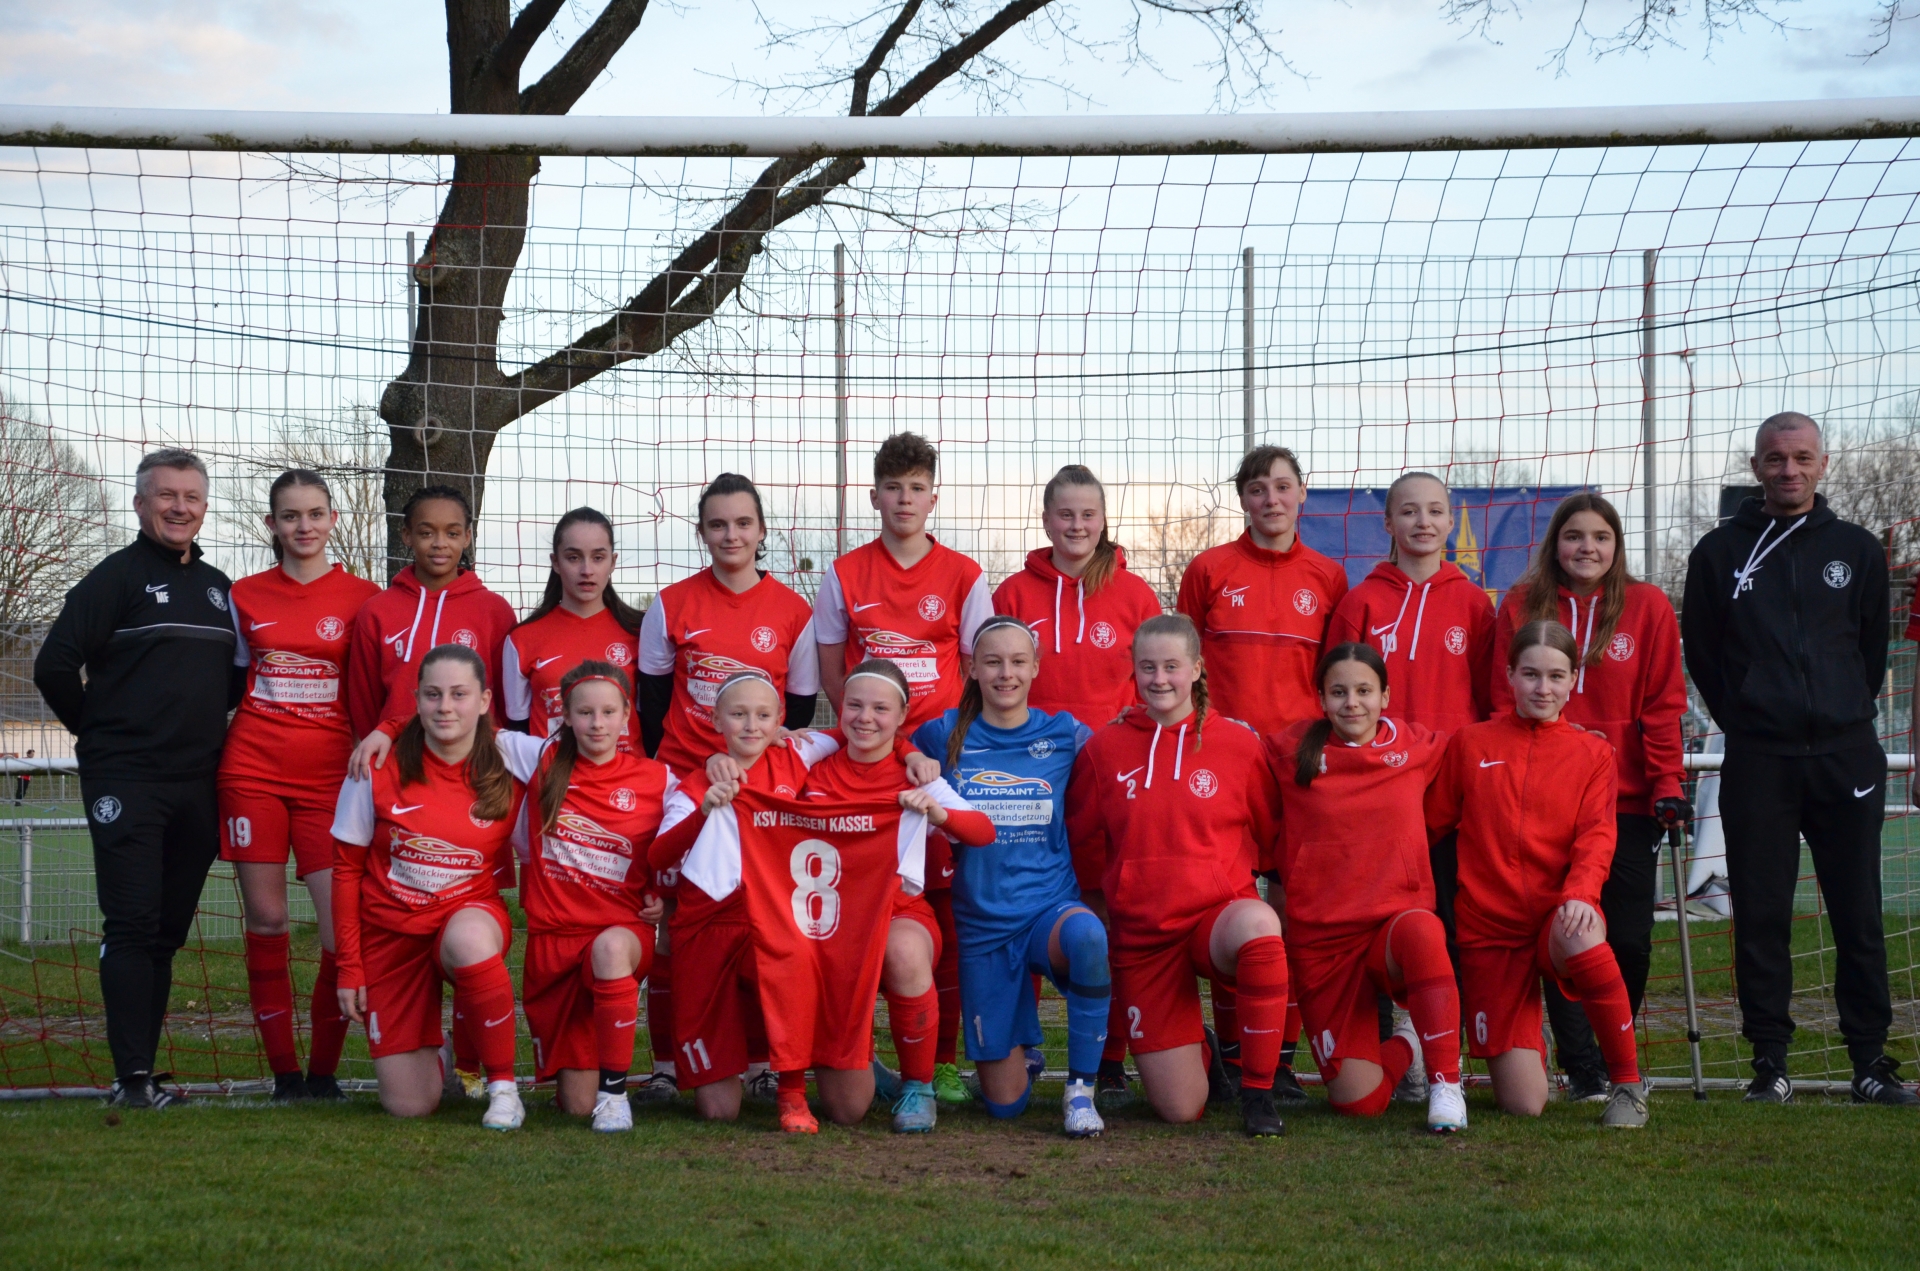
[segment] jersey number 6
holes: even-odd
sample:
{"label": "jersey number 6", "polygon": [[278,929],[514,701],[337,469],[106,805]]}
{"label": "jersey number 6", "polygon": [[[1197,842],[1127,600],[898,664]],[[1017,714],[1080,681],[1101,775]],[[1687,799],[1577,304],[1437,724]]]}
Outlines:
{"label": "jersey number 6", "polygon": [[830,938],[837,930],[841,914],[841,899],[835,888],[841,877],[840,854],[831,844],[817,839],[807,839],[793,847],[790,859],[790,873],[797,887],[791,898],[793,915],[800,932],[809,939],[822,940]]}

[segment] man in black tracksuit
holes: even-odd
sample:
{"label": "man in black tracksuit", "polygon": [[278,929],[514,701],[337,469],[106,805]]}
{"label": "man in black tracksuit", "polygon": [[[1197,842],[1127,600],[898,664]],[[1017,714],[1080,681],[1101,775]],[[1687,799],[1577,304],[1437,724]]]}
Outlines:
{"label": "man in black tracksuit", "polygon": [[1732,520],[1708,532],[1691,552],[1681,617],[1686,668],[1726,740],[1719,798],[1732,896],[1736,974],[1744,1032],[1755,1053],[1748,1100],[1786,1103],[1792,1096],[1786,1053],[1793,1034],[1791,928],[1802,835],[1809,846],[1836,945],[1835,999],[1854,1072],[1853,1093],[1858,1102],[1920,1104],[1898,1081],[1896,1062],[1883,1051],[1891,1020],[1881,906],[1881,843],[1886,791],[1886,760],[1875,730],[1876,700],[1886,669],[1890,615],[1888,569],[1882,546],[1870,531],[1839,519],[1816,491],[1828,465],[1819,426],[1808,416],[1790,413],[1770,417],[1759,429],[1752,466],[1766,497],[1746,500]]}
{"label": "man in black tracksuit", "polygon": [[135,542],[107,557],[71,590],[35,661],[35,685],[63,724],[77,736],[76,751],[93,844],[98,898],[104,921],[99,974],[115,1074],[113,1103],[131,1107],[165,1106],[176,1099],[153,1070],[171,985],[173,957],[187,938],[205,880],[219,845],[215,781],[229,708],[238,701],[245,673],[233,665],[237,639],[229,610],[229,578],[202,560],[195,538],[206,515],[208,482],[204,464],[187,450],[160,450],[143,457],[136,475],[135,511],[141,527]]}

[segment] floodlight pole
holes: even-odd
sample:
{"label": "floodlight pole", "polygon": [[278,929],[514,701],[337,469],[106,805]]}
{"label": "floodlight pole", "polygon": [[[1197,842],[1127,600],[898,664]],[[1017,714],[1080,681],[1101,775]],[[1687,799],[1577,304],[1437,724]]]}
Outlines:
{"label": "floodlight pole", "polygon": [[417,261],[415,232],[409,231],[406,236],[407,254],[406,272],[407,276],[408,317],[407,338],[409,345],[414,340],[417,329],[417,277],[415,267]]}
{"label": "floodlight pole", "polygon": [[1643,396],[1641,416],[1643,453],[1643,486],[1644,579],[1655,579],[1657,559],[1656,524],[1656,425],[1655,402],[1656,374],[1656,283],[1657,249],[1646,249],[1643,254],[1643,302],[1641,368]]}
{"label": "floodlight pole", "polygon": [[1254,443],[1255,417],[1254,290],[1254,248],[1246,247],[1243,251],[1242,303],[1243,369],[1243,454],[1252,450]]}
{"label": "floodlight pole", "polygon": [[836,243],[834,249],[834,317],[835,409],[836,557],[846,553],[846,510],[848,419],[848,350],[846,326],[845,267],[845,248],[843,243]]}

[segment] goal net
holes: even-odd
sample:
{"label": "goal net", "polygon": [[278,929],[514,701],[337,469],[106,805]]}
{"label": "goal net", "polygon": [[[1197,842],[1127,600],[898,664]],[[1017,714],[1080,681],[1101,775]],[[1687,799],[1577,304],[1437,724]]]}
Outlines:
{"label": "goal net", "polygon": [[[1920,143],[1898,138],[1497,149],[1362,140],[1316,153],[1155,153],[1150,139],[1067,156],[1000,152],[869,159],[853,179],[765,236],[738,287],[656,354],[626,357],[502,427],[486,461],[477,569],[524,612],[544,586],[550,529],[562,510],[590,503],[616,523],[622,593],[644,597],[705,563],[692,527],[697,489],[723,471],[749,473],[767,495],[774,572],[810,595],[831,556],[876,532],[863,490],[877,441],[909,428],[939,443],[943,491],[932,529],[1000,580],[1039,542],[1039,488],[1062,463],[1087,463],[1102,479],[1128,560],[1170,603],[1187,560],[1241,528],[1229,477],[1248,441],[1291,445],[1308,471],[1306,538],[1361,577],[1382,554],[1381,490],[1404,469],[1440,472],[1456,491],[1454,558],[1496,596],[1520,574],[1556,499],[1573,489],[1599,489],[1622,509],[1632,570],[1678,594],[1688,548],[1744,485],[1753,425],[1782,408],[1819,417],[1837,458],[1826,489],[1840,511],[1884,536],[1897,581],[1894,631],[1903,628],[1920,506]],[[27,782],[7,774],[0,830],[0,1089],[96,1088],[111,1078],[98,1002],[98,913],[70,743],[31,688],[30,657],[67,584],[131,533],[131,471],[144,448],[185,444],[213,466],[213,508],[202,543],[232,577],[265,568],[264,484],[289,463],[327,471],[345,514],[336,544],[351,569],[384,578],[389,427],[379,414],[437,284],[433,227],[454,175],[448,156],[19,145],[0,149],[0,513],[0,753],[44,760]],[[496,362],[506,375],[551,358],[645,288],[749,187],[762,161],[692,156],[547,156],[534,183],[524,248],[490,258],[507,280]],[[192,943],[181,953],[162,1061],[184,1080],[243,1089],[267,1075],[249,1014],[234,881],[217,865]],[[1690,864],[1692,956],[1710,1078],[1745,1074],[1711,821]],[[1884,892],[1898,1054],[1914,1058],[1920,857],[1905,773],[1895,773],[1884,839]],[[1846,1078],[1832,1001],[1833,948],[1809,868],[1798,899],[1795,1076]],[[1689,1071],[1675,923],[1663,922],[1642,1028],[1650,1071],[1666,1079]],[[1913,645],[1898,640],[1880,721],[1888,751],[1909,754]],[[294,886],[296,989],[303,1004],[316,953],[311,909]],[[1717,763],[1712,723],[1696,710],[1688,734],[1705,770]],[[1044,150],[1052,120],[1031,120],[1025,149]],[[342,1076],[371,1076],[358,1038]]]}

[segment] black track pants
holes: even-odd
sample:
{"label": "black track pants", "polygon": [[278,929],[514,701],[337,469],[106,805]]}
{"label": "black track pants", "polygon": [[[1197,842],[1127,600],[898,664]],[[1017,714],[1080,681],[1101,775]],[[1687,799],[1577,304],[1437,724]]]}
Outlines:
{"label": "black track pants", "polygon": [[1784,1066],[1787,1047],[1796,1028],[1790,1012],[1793,977],[1791,930],[1802,835],[1807,843],[1835,942],[1834,994],[1841,1030],[1856,1070],[1881,1055],[1892,1022],[1882,916],[1881,856],[1886,790],[1885,754],[1877,744],[1825,755],[1779,756],[1753,753],[1730,739],[1722,770],[1720,797],[1734,920],[1735,971],[1745,1036],[1757,1056]]}
{"label": "black track pants", "polygon": [[93,844],[98,900],[105,923],[99,974],[116,1077],[153,1071],[170,992],[173,957],[188,937],[209,868],[218,855],[219,841],[215,780],[152,782],[83,777],[82,786]]}
{"label": "black track pants", "polygon": [[[1615,856],[1601,895],[1601,910],[1607,926],[1607,939],[1623,977],[1633,1012],[1638,1016],[1649,974],[1661,827],[1652,816],[1619,813]],[[1582,1006],[1565,998],[1550,979],[1546,988],[1546,1006],[1560,1068],[1569,1073],[1583,1072],[1604,1078],[1607,1068]]]}

